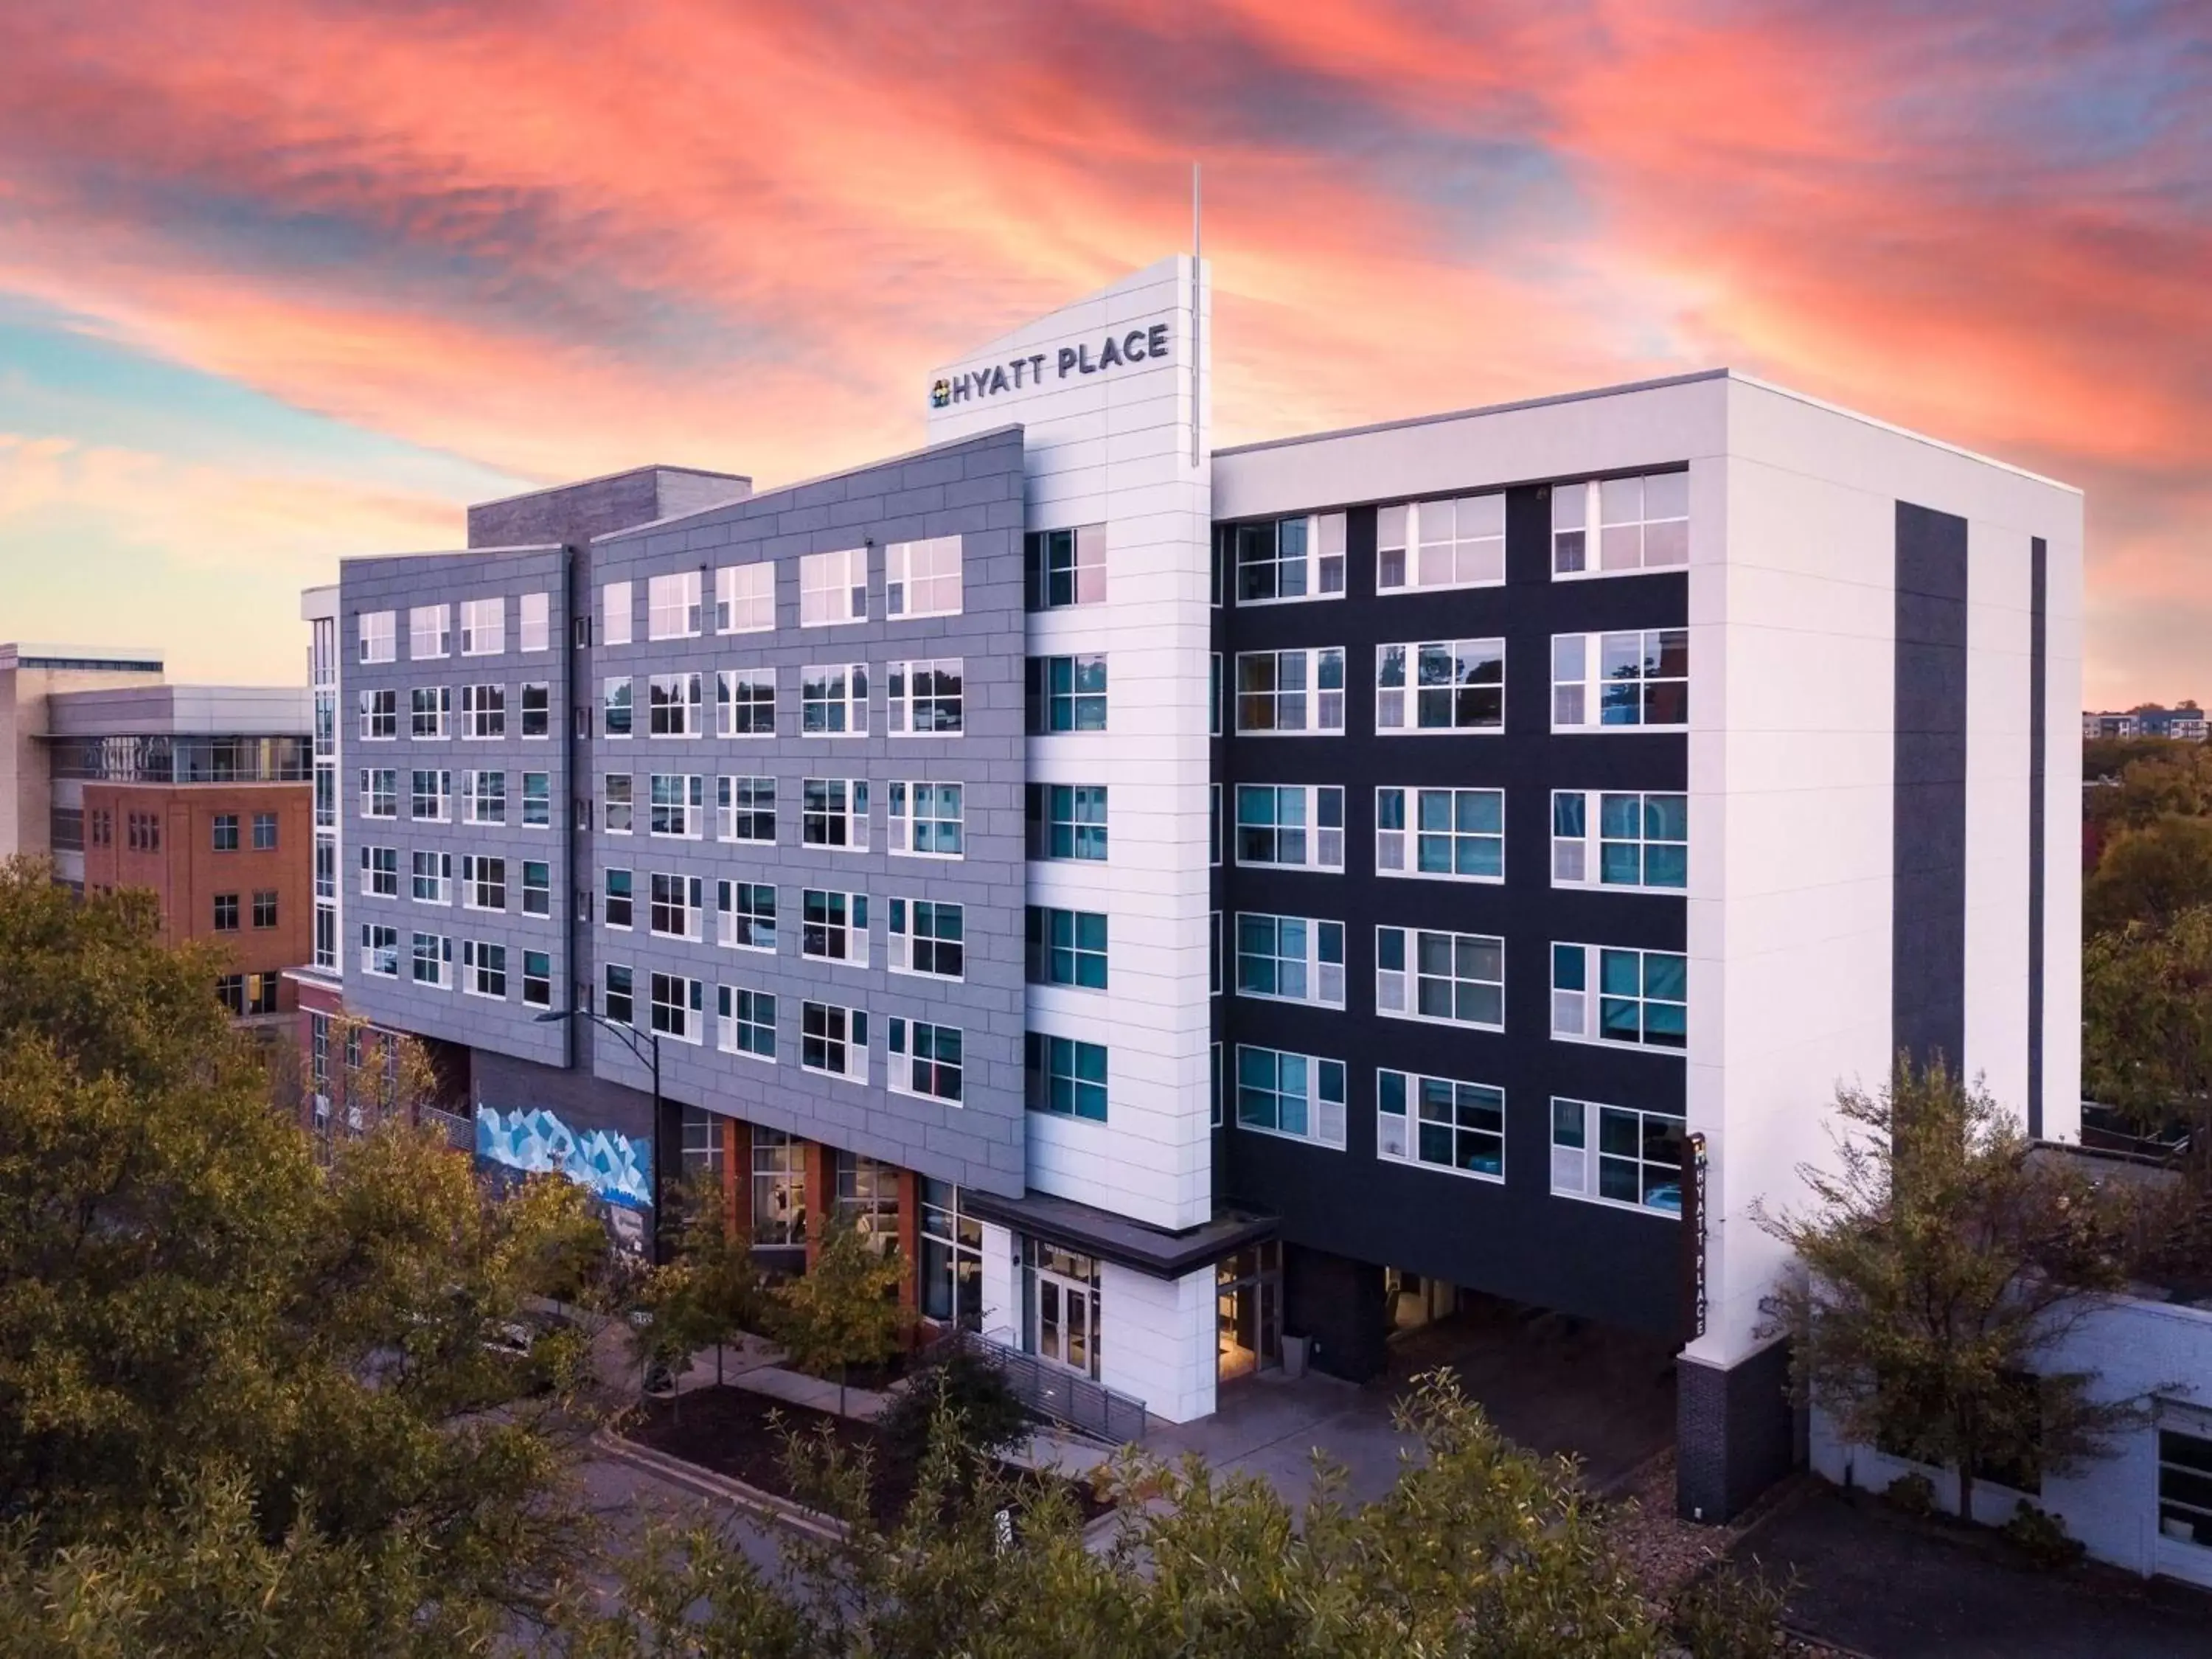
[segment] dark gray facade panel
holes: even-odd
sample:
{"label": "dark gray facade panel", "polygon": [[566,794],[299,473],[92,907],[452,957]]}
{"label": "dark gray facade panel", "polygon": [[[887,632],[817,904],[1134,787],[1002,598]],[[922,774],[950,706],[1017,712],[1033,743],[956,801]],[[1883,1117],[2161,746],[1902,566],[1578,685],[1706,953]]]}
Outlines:
{"label": "dark gray facade panel", "polygon": [[1677,1365],[1677,1509],[1680,1517],[1717,1525],[1732,1519],[1790,1472],[1796,1462],[1796,1414],[1790,1395],[1790,1345],[1784,1340],[1771,1345],[1725,1370],[1685,1360]]}
{"label": "dark gray facade panel", "polygon": [[2027,823],[2029,850],[2029,893],[2027,1115],[2029,1134],[2039,1137],[2044,1126],[2044,1037],[2045,952],[2045,898],[2048,631],[2048,544],[2044,538],[2031,539],[2030,766]]}
{"label": "dark gray facade panel", "polygon": [[472,548],[500,548],[544,542],[575,543],[676,515],[709,508],[750,494],[750,481],[742,477],[686,469],[649,466],[471,507],[468,510],[468,545]]}
{"label": "dark gray facade panel", "polygon": [[1954,1069],[1963,1064],[1966,883],[1967,520],[1901,501],[1896,507],[1893,932],[1893,1048],[1922,1066],[1941,1054]]}

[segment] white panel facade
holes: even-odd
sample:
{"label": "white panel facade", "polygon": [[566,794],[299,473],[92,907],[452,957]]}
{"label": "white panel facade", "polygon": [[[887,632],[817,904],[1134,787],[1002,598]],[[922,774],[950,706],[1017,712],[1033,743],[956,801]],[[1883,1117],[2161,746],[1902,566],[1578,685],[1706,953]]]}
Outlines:
{"label": "white panel facade", "polygon": [[1108,1263],[1102,1264],[1100,1278],[1102,1345],[1101,1382],[1143,1401],[1152,1415],[1177,1423],[1207,1415],[1214,1410],[1216,1385],[1215,1274],[1211,1266],[1170,1282]]}

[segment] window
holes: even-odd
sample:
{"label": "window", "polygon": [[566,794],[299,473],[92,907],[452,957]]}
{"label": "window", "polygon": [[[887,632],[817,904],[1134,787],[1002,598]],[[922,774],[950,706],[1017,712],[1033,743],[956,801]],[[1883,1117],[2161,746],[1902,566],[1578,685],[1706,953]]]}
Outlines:
{"label": "window", "polygon": [[1346,584],[1346,514],[1334,513],[1240,525],[1222,533],[1233,542],[1237,604],[1249,605],[1288,600],[1342,597]]}
{"label": "window", "polygon": [[1207,928],[1209,951],[1209,996],[1219,996],[1222,990],[1222,913],[1217,909],[1209,913]]}
{"label": "window", "polygon": [[317,828],[335,828],[337,822],[337,774],[333,767],[318,765],[314,769],[313,820]]}
{"label": "window", "polygon": [[418,688],[410,690],[410,736],[416,740],[444,740],[451,736],[452,690],[450,687]]}
{"label": "window", "polygon": [[1105,989],[1108,984],[1108,919],[1105,915],[1031,906],[1027,908],[1027,976],[1031,983]]}
{"label": "window", "polygon": [[252,902],[252,927],[262,930],[273,929],[278,926],[278,892],[274,890],[260,890],[254,892]]}
{"label": "window", "polygon": [[211,826],[211,848],[215,852],[232,852],[239,849],[239,819],[236,814],[219,813],[213,816]]}
{"label": "window", "polygon": [[1490,936],[1385,927],[1377,928],[1376,1012],[1382,1016],[1439,1021],[1502,1030],[1504,1024],[1504,950],[1502,939]]}
{"label": "window", "polygon": [[893,1091],[959,1104],[962,1087],[962,1031],[957,1028],[893,1017],[887,1021],[888,1085]]}
{"label": "window", "polygon": [[[359,854],[361,891],[366,896],[398,897],[398,848],[363,846]],[[234,927],[235,896],[231,896]]]}
{"label": "window", "polygon": [[750,564],[721,568],[715,572],[716,629],[721,635],[772,630],[775,626],[774,564],[770,560]]}
{"label": "window", "polygon": [[544,738],[550,737],[550,685],[540,683],[524,683],[520,688],[520,702],[521,736],[526,738]]}
{"label": "window", "polygon": [[364,740],[380,741],[395,739],[397,735],[397,690],[393,689],[362,691],[359,695],[359,716],[360,735]]}
{"label": "window", "polygon": [[633,926],[634,875],[630,870],[609,868],[603,872],[603,919],[607,927],[627,930]]}
{"label": "window", "polygon": [[892,662],[888,668],[887,728],[890,732],[916,735],[958,735],[963,730],[963,659]]}
{"label": "window", "polygon": [[633,832],[634,822],[633,776],[629,774],[605,774],[602,779],[602,794],[604,808],[604,828],[607,833],[628,835]]}
{"label": "window", "polygon": [[450,854],[418,850],[410,854],[410,897],[413,902],[445,906],[452,902],[453,860]]}
{"label": "window", "polygon": [[802,1005],[801,1068],[864,1083],[867,1080],[866,1016],[862,1011],[805,1000]]}
{"label": "window", "polygon": [[416,931],[411,935],[411,977],[414,983],[451,989],[453,982],[453,951],[451,938]]}
{"label": "window", "polygon": [[654,738],[705,736],[702,702],[702,677],[697,673],[652,676],[649,680],[649,734]]}
{"label": "window", "polygon": [[505,648],[505,600],[501,597],[461,601],[460,606],[460,653],[465,656],[499,655]]}
{"label": "window", "polygon": [[961,784],[895,781],[890,787],[889,809],[890,851],[894,854],[955,858],[963,856],[963,787]]}
{"label": "window", "polygon": [[453,774],[448,770],[416,769],[410,772],[410,813],[412,819],[423,822],[447,822],[452,818]]}
{"label": "window", "polygon": [[1555,1193],[1680,1215],[1686,1121],[1679,1115],[1553,1097],[1551,1104],[1551,1188]]}
{"label": "window", "polygon": [[507,908],[507,862],[504,858],[464,855],[461,860],[461,889],[464,908],[503,912]]}
{"label": "window", "polygon": [[1683,1049],[1686,1042],[1686,959],[1680,954],[1590,945],[1555,944],[1553,948],[1552,1034],[1558,1038]]}
{"label": "window", "polygon": [[807,889],[802,890],[802,926],[799,953],[805,957],[865,967],[868,961],[868,921],[866,895]]}
{"label": "window", "polygon": [[87,815],[88,832],[91,844],[96,846],[110,846],[113,845],[112,810],[105,808],[89,809]]}
{"label": "window", "polygon": [[393,926],[378,924],[363,924],[360,929],[362,971],[366,974],[397,979],[399,973],[398,929]]}
{"label": "window", "polygon": [[394,819],[398,817],[397,769],[362,769],[360,773],[361,816],[367,818]]}
{"label": "window", "polygon": [[836,1214],[853,1224],[859,1233],[879,1253],[894,1243],[899,1224],[898,1170],[893,1164],[866,1156],[839,1150],[834,1154],[833,1194]]}
{"label": "window", "polygon": [[396,659],[396,612],[387,611],[359,613],[357,620],[360,662],[366,664],[390,663]]}
{"label": "window", "polygon": [[963,609],[962,541],[957,535],[921,541],[889,544],[886,548],[886,616],[892,617],[916,617],[958,615]]}
{"label": "window", "polygon": [[1498,585],[1504,581],[1505,496],[1500,492],[1458,498],[1383,507],[1377,513],[1377,593]]}
{"label": "window", "polygon": [[475,824],[503,824],[506,821],[506,773],[499,770],[478,770],[465,774],[466,812],[466,822]]}
{"label": "window", "polygon": [[923,1316],[939,1324],[980,1331],[982,1321],[982,1222],[962,1210],[957,1187],[923,1176],[920,1182],[920,1257],[917,1271],[919,1300]]}
{"label": "window", "polygon": [[605,1018],[617,1024],[635,1026],[634,988],[634,972],[628,965],[609,963],[604,969],[604,1008]]}
{"label": "window", "polygon": [[2212,1433],[2207,1433],[2204,1419],[2194,1413],[2182,1418],[2182,1407],[2167,1406],[2170,1419],[2161,1421],[2157,1428],[2158,1516],[2160,1538],[2197,1547],[2212,1548]]}
{"label": "window", "polygon": [[550,879],[549,861],[524,860],[521,866],[521,910],[526,915],[550,916]]}
{"label": "window", "polygon": [[684,976],[653,972],[649,975],[650,1019],[652,1031],[688,1042],[700,1043],[704,1038],[703,981]]}
{"label": "window", "polygon": [[1341,1061],[1239,1044],[1237,1052],[1237,1120],[1241,1127],[1295,1138],[1339,1149],[1345,1146],[1345,1068]]}
{"label": "window", "polygon": [[336,972],[338,967],[337,921],[335,905],[321,904],[316,907],[314,914],[314,939],[313,951],[313,965]]}
{"label": "window", "polygon": [[839,779],[803,779],[802,783],[801,844],[866,851],[868,846],[868,813],[867,785],[864,781]]}
{"label": "window", "polygon": [[1024,540],[1024,608],[1032,612],[1100,602],[1106,597],[1106,526],[1102,524],[1028,533]]}
{"label": "window", "polygon": [[1034,859],[1104,860],[1108,855],[1107,790],[1105,786],[1028,784],[1025,787],[1025,821],[1029,856]]}
{"label": "window", "polygon": [[601,643],[605,646],[629,645],[634,641],[634,603],[631,581],[605,583],[602,588]]}
{"label": "window", "polygon": [[773,737],[775,733],[775,671],[772,668],[720,671],[717,675],[718,728],[722,737]]}
{"label": "window", "polygon": [[503,1000],[507,994],[507,948],[505,945],[465,939],[463,945],[463,990],[467,994]]}
{"label": "window", "polygon": [[[1628,477],[1555,485],[1552,491],[1553,567],[1556,577],[1572,577],[1683,566],[1688,560],[1688,472],[1678,471]],[[1589,528],[1594,520],[1598,527],[1596,562],[1590,561]]]}
{"label": "window", "polygon": [[218,975],[216,985],[216,1000],[233,1018],[242,1018],[245,1011],[245,993],[244,976],[240,975]]}
{"label": "window", "polygon": [[633,731],[633,682],[629,677],[612,677],[603,680],[603,733],[610,738],[631,737]]}
{"label": "window", "polygon": [[890,901],[889,945],[890,970],[957,980],[963,977],[964,969],[963,907],[958,903],[896,898]]}
{"label": "window", "polygon": [[1239,865],[1333,871],[1344,868],[1344,792],[1340,787],[1239,784],[1236,792],[1236,860]]}
{"label": "window", "polygon": [[541,592],[520,595],[518,602],[519,633],[519,649],[525,653],[539,652],[550,649],[550,594]]}
{"label": "window", "polygon": [[698,775],[650,775],[649,830],[652,835],[699,839],[705,834],[705,777]]}
{"label": "window", "polygon": [[504,685],[465,685],[460,689],[463,737],[476,739],[499,738],[506,734]]}
{"label": "window", "polygon": [[653,576],[647,580],[648,640],[656,641],[699,636],[702,630],[702,571],[693,570]]}
{"label": "window", "polygon": [[1339,922],[1289,916],[1239,914],[1237,918],[1237,991],[1240,996],[1297,1001],[1338,1008],[1345,1006],[1344,927]]}
{"label": "window", "polygon": [[278,845],[278,815],[273,812],[256,812],[252,815],[252,848],[257,851],[275,850]]}
{"label": "window", "polygon": [[[213,927],[216,932],[236,932],[240,926],[240,898],[236,893],[217,894],[213,896]],[[396,884],[396,866],[394,879]]]}
{"label": "window", "polygon": [[1100,1122],[1108,1121],[1107,1049],[1102,1045],[1030,1031],[1025,1037],[1025,1102],[1029,1109]]}
{"label": "window", "polygon": [[776,888],[771,884],[724,881],[717,882],[718,944],[727,947],[773,951],[776,949]]}
{"label": "window", "polygon": [[[751,1143],[753,1240],[756,1247],[800,1246],[805,1242],[805,1210],[803,1144],[785,1132],[757,1125],[752,1128]],[[774,998],[766,999],[772,1018]]]}
{"label": "window", "polygon": [[1377,1074],[1377,1152],[1384,1159],[1423,1164],[1484,1178],[1504,1179],[1504,1093],[1494,1087],[1382,1069]]}
{"label": "window", "polygon": [[411,607],[409,612],[410,660],[444,659],[451,653],[450,605],[442,604],[434,605]]}
{"label": "window", "polygon": [[1620,633],[1555,635],[1553,639],[1553,731],[1568,731],[1618,727],[1680,728],[1686,726],[1689,638],[1686,628]]}
{"label": "window", "polygon": [[521,999],[526,1006],[546,1008],[551,1006],[551,971],[550,953],[526,950],[522,954],[523,963]]}
{"label": "window", "polygon": [[1340,733],[1344,728],[1344,651],[1340,647],[1239,653],[1237,658],[1237,730],[1241,733]]}
{"label": "window", "polygon": [[[775,999],[772,994],[726,986],[719,986],[717,1046],[725,1052],[750,1055],[773,1063],[775,1058]],[[757,1225],[756,1242],[769,1242],[759,1238]],[[756,1127],[756,1139],[762,1133]]]}
{"label": "window", "polygon": [[[1399,732],[1503,731],[1504,641],[1492,638],[1377,646],[1376,724],[1378,733]],[[1413,665],[1413,695],[1410,709],[1407,698],[1407,663]]]}
{"label": "window", "polygon": [[1107,729],[1108,659],[1102,653],[1029,659],[1026,666],[1025,692],[1027,729],[1030,735]]}
{"label": "window", "polygon": [[[126,830],[127,844],[130,851],[158,852],[161,847],[161,820],[157,814],[131,812],[126,814]],[[362,775],[362,816],[374,816],[369,808],[370,774],[364,770]]]}
{"label": "window", "polygon": [[723,775],[717,780],[717,838],[725,841],[774,844],[776,838],[775,781],[771,775]]}
{"label": "window", "polygon": [[802,671],[801,733],[809,736],[861,735],[867,732],[867,672],[866,664],[854,664],[807,668]]}
{"label": "window", "polygon": [[653,872],[649,878],[649,931],[659,936],[695,940],[702,938],[701,920],[703,914],[703,883],[700,877]]}
{"label": "window", "polygon": [[1504,877],[1504,796],[1500,790],[1385,787],[1376,791],[1376,868],[1378,875],[1499,882]]}
{"label": "window", "polygon": [[1682,794],[1555,791],[1553,795],[1553,884],[1598,886],[1681,891],[1686,885],[1686,796]]}
{"label": "window", "polygon": [[800,557],[800,620],[802,627],[831,625],[866,619],[867,562],[866,547],[805,556]]}

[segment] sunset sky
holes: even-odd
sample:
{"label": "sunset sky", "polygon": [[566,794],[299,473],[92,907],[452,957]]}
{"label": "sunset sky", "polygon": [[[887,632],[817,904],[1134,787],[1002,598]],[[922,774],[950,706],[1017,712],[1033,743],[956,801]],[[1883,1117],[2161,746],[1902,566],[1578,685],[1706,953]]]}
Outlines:
{"label": "sunset sky", "polygon": [[2051,474],[2088,492],[2091,703],[2212,693],[2212,0],[939,0],[933,5],[831,0],[9,0],[0,7],[0,637],[163,647],[175,678],[297,682],[304,671],[296,594],[351,553],[456,545],[465,501],[653,460],[732,469],[769,485],[916,445],[925,371],[1022,320],[1188,244],[1188,166],[1203,161],[1216,291],[1216,441],[1224,443],[1728,364]]}

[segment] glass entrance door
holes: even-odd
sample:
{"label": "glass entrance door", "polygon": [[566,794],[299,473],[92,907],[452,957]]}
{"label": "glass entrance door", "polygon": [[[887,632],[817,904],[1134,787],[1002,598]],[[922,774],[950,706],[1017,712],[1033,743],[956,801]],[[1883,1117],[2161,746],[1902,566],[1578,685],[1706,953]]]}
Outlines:
{"label": "glass entrance door", "polygon": [[1280,1284],[1279,1245],[1272,1241],[1225,1259],[1217,1266],[1217,1378],[1224,1382],[1280,1364]]}
{"label": "glass entrance door", "polygon": [[1097,1376],[1098,1358],[1098,1297],[1087,1273],[1080,1277],[1063,1270],[1079,1263],[1088,1267],[1087,1259],[1054,1251],[1041,1252],[1035,1274],[1034,1327],[1037,1357],[1086,1376]]}

